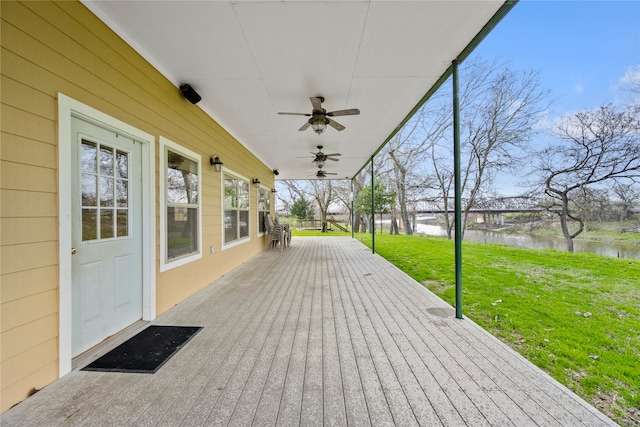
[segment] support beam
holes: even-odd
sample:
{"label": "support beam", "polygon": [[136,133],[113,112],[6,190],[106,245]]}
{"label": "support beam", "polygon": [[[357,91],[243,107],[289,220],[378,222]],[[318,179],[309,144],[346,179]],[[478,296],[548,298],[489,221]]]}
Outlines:
{"label": "support beam", "polygon": [[374,156],[371,156],[371,220],[370,229],[372,237],[372,253],[376,254],[375,253],[375,204],[374,181]]}
{"label": "support beam", "polygon": [[455,209],[455,224],[455,244],[455,298],[456,318],[463,319],[462,302],[462,234],[461,196],[460,133],[460,117],[458,60],[454,60],[452,64],[453,98],[453,125],[454,149]]}
{"label": "support beam", "polygon": [[354,179],[352,178],[350,182],[351,186],[350,198],[351,210],[351,220],[352,238],[354,238],[355,237],[354,232],[354,222],[355,218],[354,209],[354,185],[353,183]]}

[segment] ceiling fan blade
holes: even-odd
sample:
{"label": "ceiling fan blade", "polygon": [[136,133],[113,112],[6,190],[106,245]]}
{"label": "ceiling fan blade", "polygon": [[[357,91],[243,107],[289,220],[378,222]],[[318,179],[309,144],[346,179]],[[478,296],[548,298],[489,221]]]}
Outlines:
{"label": "ceiling fan blade", "polygon": [[326,160],[339,161],[339,159],[335,158],[333,158],[327,157]]}
{"label": "ceiling fan blade", "polygon": [[331,117],[336,116],[356,115],[360,115],[360,110],[356,108],[357,109],[351,109],[339,110],[326,113],[326,115]]}
{"label": "ceiling fan blade", "polygon": [[336,156],[341,156],[341,153],[332,153],[330,154],[325,154],[323,155],[327,157]]}
{"label": "ceiling fan blade", "polygon": [[332,173],[326,172],[323,174],[328,175],[339,175],[336,173]]}
{"label": "ceiling fan blade", "polygon": [[312,114],[306,113],[302,113],[284,112],[278,112],[279,115],[293,115],[306,116],[310,117],[311,115]]}
{"label": "ceiling fan blade", "polygon": [[322,105],[321,105],[324,100],[324,98],[318,97],[310,97],[310,100],[314,110],[322,110]]}
{"label": "ceiling fan blade", "polygon": [[327,119],[329,120],[329,123],[328,124],[335,129],[339,131],[341,131],[345,129],[345,127],[339,123],[331,119]]}
{"label": "ceiling fan blade", "polygon": [[309,122],[306,122],[300,129],[299,127],[299,131],[303,131],[307,129],[311,126]]}

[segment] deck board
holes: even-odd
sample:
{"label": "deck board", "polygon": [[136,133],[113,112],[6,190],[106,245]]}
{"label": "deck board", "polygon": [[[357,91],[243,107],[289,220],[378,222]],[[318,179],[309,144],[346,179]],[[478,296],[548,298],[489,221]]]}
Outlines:
{"label": "deck board", "polygon": [[2,415],[0,422],[3,426],[62,425],[175,426],[222,425],[242,426],[303,425],[390,425],[603,426],[616,424],[468,319],[456,319],[451,307],[356,240],[348,238],[312,237],[295,239],[286,251],[265,251],[190,298],[160,316],[152,324],[202,326],[203,330],[154,375],[88,372],[77,369]]}

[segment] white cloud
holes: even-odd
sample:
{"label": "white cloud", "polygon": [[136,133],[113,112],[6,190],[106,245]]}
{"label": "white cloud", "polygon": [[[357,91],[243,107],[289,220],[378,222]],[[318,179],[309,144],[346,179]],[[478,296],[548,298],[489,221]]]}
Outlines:
{"label": "white cloud", "polygon": [[629,68],[623,76],[619,79],[619,83],[624,84],[640,84],[640,64],[634,66]]}

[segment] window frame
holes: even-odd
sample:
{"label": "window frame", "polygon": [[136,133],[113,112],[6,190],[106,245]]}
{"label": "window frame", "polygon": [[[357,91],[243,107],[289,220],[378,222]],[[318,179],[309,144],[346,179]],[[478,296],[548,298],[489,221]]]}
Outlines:
{"label": "window frame", "polygon": [[[257,226],[258,236],[263,236],[266,234],[266,230],[260,231],[261,227],[260,214],[262,212],[271,213],[271,190],[265,187],[261,186],[258,189],[256,196],[256,200]],[[266,198],[268,205],[267,209],[265,210],[260,209],[260,194],[262,191],[266,191]]]}
{"label": "window frame", "polygon": [[[160,135],[159,141],[160,165],[160,217],[160,271],[163,272],[192,262],[202,258],[202,166],[201,156],[194,152]],[[168,202],[167,185],[168,150],[183,156],[197,164],[198,184],[198,199],[197,204],[189,204],[184,206],[192,207],[197,206],[197,230],[196,234],[197,242],[197,251],[193,253],[171,259],[167,259],[168,254],[167,229],[168,222],[167,213],[167,209],[176,204]]]}
{"label": "window frame", "polygon": [[[221,237],[223,250],[231,248],[235,246],[243,244],[251,240],[251,201],[251,189],[252,185],[250,179],[231,170],[224,168],[221,173]],[[238,237],[232,241],[226,242],[225,237],[225,211],[229,210],[225,205],[225,182],[228,177],[244,182],[247,186],[248,190],[248,202],[249,204],[246,209],[237,207],[231,208],[237,212],[242,211],[246,211],[248,216],[247,226],[248,230],[247,237]],[[239,236],[240,230],[240,222],[238,216],[237,229],[236,227],[237,235]]]}

